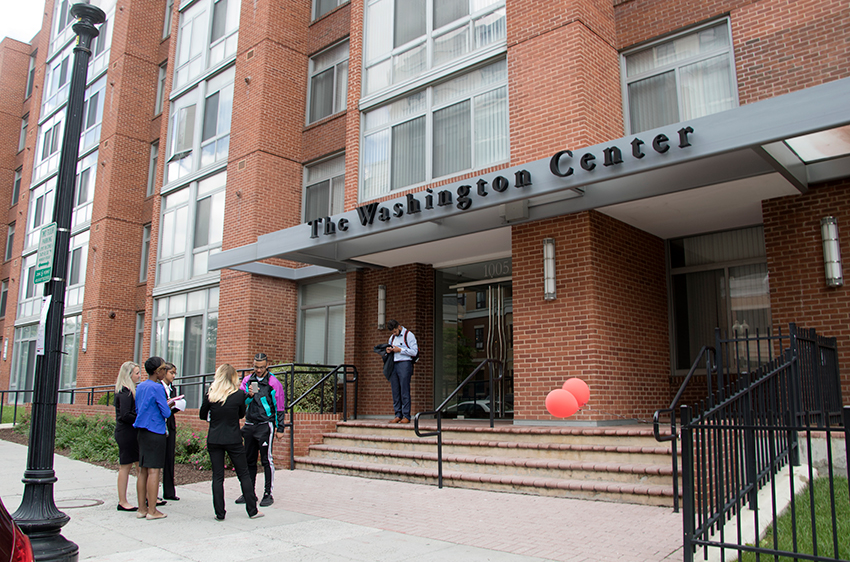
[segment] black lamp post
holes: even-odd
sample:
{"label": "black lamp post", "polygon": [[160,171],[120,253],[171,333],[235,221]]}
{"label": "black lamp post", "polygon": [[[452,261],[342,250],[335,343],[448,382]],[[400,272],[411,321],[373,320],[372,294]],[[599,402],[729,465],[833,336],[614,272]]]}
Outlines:
{"label": "black lamp post", "polygon": [[71,519],[54,505],[53,485],[57,480],[53,468],[59,380],[62,355],[61,345],[72,205],[83,115],[84,95],[92,41],[99,33],[96,26],[105,21],[105,13],[98,7],[80,3],[71,7],[71,13],[78,21],[72,26],[79,39],[74,50],[74,58],[60,159],[53,220],[57,225],[51,278],[46,285],[45,294],[50,304],[44,328],[44,355],[37,356],[27,464],[23,480],[25,485],[22,502],[13,517],[30,539],[36,561],[77,561],[79,551],[78,546],[61,535],[60,529]]}

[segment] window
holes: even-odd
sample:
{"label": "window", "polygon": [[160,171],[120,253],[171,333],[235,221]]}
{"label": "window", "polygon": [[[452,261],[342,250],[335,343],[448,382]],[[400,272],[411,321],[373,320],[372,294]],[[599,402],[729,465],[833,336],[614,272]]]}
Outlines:
{"label": "window", "polygon": [[163,197],[159,239],[160,247],[157,257],[157,286],[165,284],[203,276],[209,273],[208,266],[208,257],[220,251],[223,236],[226,172],[222,172],[194,183],[187,187],[170,193]]}
{"label": "window", "polygon": [[479,350],[483,350],[484,346],[484,326],[474,326],[474,341],[475,349]]}
{"label": "window", "polygon": [[56,177],[53,178],[31,190],[29,202],[27,228],[24,249],[34,248],[39,243],[41,228],[52,220]]}
{"label": "window", "polygon": [[159,67],[159,72],[157,86],[157,91],[155,105],[155,115],[162,113],[166,96],[164,95],[165,91],[166,78],[167,74],[167,64],[165,63]]}
{"label": "window", "polygon": [[183,11],[181,15],[173,89],[178,90],[198,77],[205,71],[234,56],[236,52],[241,1],[236,0],[199,0]]}
{"label": "window", "polygon": [[22,180],[22,168],[18,168],[15,172],[11,204],[15,205],[19,202],[20,191]]}
{"label": "window", "polygon": [[8,295],[8,286],[9,280],[7,279],[0,282],[0,317],[5,317]]}
{"label": "window", "polygon": [[505,0],[370,0],[366,7],[366,33],[364,41],[365,93],[370,94],[417,77],[428,70],[438,68],[473,53],[486,53],[491,46],[506,47]]}
{"label": "window", "polygon": [[54,7],[52,37],[50,49],[50,53],[54,53],[58,49],[66,45],[74,35],[71,25],[74,20],[73,16],[70,14],[71,0],[56,0]]}
{"label": "window", "polygon": [[15,230],[15,222],[9,224],[7,230],[7,234],[5,252],[4,260],[7,261],[11,259],[13,254],[13,249]]}
{"label": "window", "polygon": [[19,139],[18,152],[22,151],[25,147],[28,124],[29,115],[25,115],[22,119],[21,125],[21,129]]}
{"label": "window", "polygon": [[22,259],[22,264],[20,280],[20,292],[18,300],[18,304],[17,319],[35,316],[39,315],[44,284],[34,285],[34,277],[37,261],[37,254],[34,253]]}
{"label": "window", "polygon": [[[36,358],[36,343],[38,328],[37,324],[15,328],[13,358],[13,372],[10,378],[10,389],[29,390],[34,389],[34,381]],[[19,394],[18,402],[32,402],[33,398],[32,392],[25,395]]]}
{"label": "window", "polygon": [[147,274],[149,259],[150,247],[151,225],[147,224],[143,228],[142,249],[140,267],[140,274],[139,281],[143,282],[147,280]]}
{"label": "window", "polygon": [[[674,372],[686,374],[702,345],[713,345],[715,340],[714,330],[717,326],[732,337],[743,337],[746,333],[755,334],[757,329],[763,334],[771,325],[769,285],[763,226],[669,240],[674,332]],[[754,344],[749,350],[749,359],[757,363],[758,353],[764,358],[768,357],[767,349]],[[748,350],[742,349],[737,359],[746,360]]]}
{"label": "window", "polygon": [[163,39],[169,36],[171,32],[171,28],[173,11],[174,0],[167,0],[165,13],[164,17],[163,30],[162,37]]}
{"label": "window", "polygon": [[109,24],[114,17],[114,4],[110,11],[107,12],[106,21],[100,25],[98,36],[93,40],[92,49],[92,55],[88,67],[88,79],[91,80],[97,77],[107,68],[109,60],[109,52],[111,44],[112,34],[112,26]]}
{"label": "window", "polygon": [[623,55],[624,90],[625,114],[627,118],[627,133],[632,134],[669,124],[723,111],[737,106],[737,87],[734,71],[734,63],[728,21],[720,22]]}
{"label": "window", "polygon": [[487,307],[486,300],[486,291],[476,291],[475,296],[475,309],[483,309]]}
{"label": "window", "polygon": [[82,159],[78,161],[77,168],[77,172],[73,202],[72,229],[76,229],[91,222],[92,210],[97,169],[98,151],[94,151]]}
{"label": "window", "polygon": [[300,344],[298,348],[298,362],[326,365],[337,365],[344,362],[345,312],[345,294],[346,282],[344,277],[301,285],[299,290],[300,308]]}
{"label": "window", "polygon": [[[63,323],[62,346],[62,361],[60,367],[60,380],[59,389],[65,389],[74,388],[76,385],[77,374],[78,354],[80,346],[80,337],[82,318],[80,314],[65,317]],[[71,397],[70,393],[59,393],[59,403],[70,403]]]}
{"label": "window", "polygon": [[30,57],[29,65],[28,76],[25,95],[25,99],[31,96],[34,85],[35,76],[36,54],[38,53],[33,53]]}
{"label": "window", "polygon": [[143,344],[145,328],[145,312],[140,312],[136,314],[135,342],[134,349],[134,362],[141,365],[144,358],[142,357],[148,355],[143,352]]}
{"label": "window", "polygon": [[313,20],[318,19],[327,13],[333,10],[337,7],[347,2],[349,0],[314,0],[314,13]]}
{"label": "window", "polygon": [[[153,353],[175,364],[182,376],[188,376],[215,372],[217,325],[219,301],[219,287],[213,287],[159,298],[154,301],[153,344]],[[201,391],[200,387],[185,387],[185,395],[190,408],[196,408],[200,406]]]}
{"label": "window", "polygon": [[87,89],[82,113],[83,117],[80,147],[80,153],[83,153],[95,145],[99,142],[104,103],[104,92],[106,81],[105,76]]}
{"label": "window", "polygon": [[73,45],[68,45],[64,51],[48,62],[48,67],[46,72],[44,94],[42,105],[42,116],[47,116],[67,101],[71,75],[73,56]]}
{"label": "window", "polygon": [[344,186],[345,156],[339,156],[305,168],[304,222],[344,212]]}
{"label": "window", "polygon": [[158,163],[159,141],[155,141],[151,146],[148,177],[147,184],[146,196],[150,196],[153,195],[155,188],[156,175]]}
{"label": "window", "polygon": [[70,238],[67,279],[65,302],[66,308],[78,307],[82,307],[84,298],[89,238],[90,231],[86,230]]}
{"label": "window", "polygon": [[217,162],[222,164],[226,163],[229,148],[230,130],[233,99],[233,84],[235,69],[231,67],[173,101],[171,114],[169,156],[167,167],[167,182],[171,182]]}
{"label": "window", "polygon": [[36,182],[50,175],[58,169],[59,159],[64,125],[65,111],[58,111],[51,117],[42,123],[39,129],[39,136],[36,148],[34,172],[33,182]]}
{"label": "window", "polygon": [[309,124],[346,109],[346,103],[348,72],[349,42],[347,41],[310,58],[310,88],[308,118]]}
{"label": "window", "polygon": [[507,62],[502,60],[364,113],[362,198],[367,200],[386,195],[391,191],[430,181],[448,175],[481,168],[509,159],[507,84]]}

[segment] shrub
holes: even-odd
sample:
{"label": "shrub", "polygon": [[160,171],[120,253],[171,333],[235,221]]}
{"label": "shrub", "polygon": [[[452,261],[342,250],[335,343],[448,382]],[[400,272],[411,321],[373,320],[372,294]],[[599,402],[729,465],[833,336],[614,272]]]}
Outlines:
{"label": "shrub", "polygon": [[74,417],[61,415],[57,418],[55,447],[59,449],[68,449],[70,458],[81,460],[102,461],[115,462],[118,457],[118,446],[114,439],[115,422],[113,419],[97,417],[91,418],[85,415]]}
{"label": "shrub", "polygon": [[114,404],[114,396],[115,396],[114,392],[107,392],[99,397],[97,401],[97,405],[105,405],[110,406]]}
{"label": "shrub", "polygon": [[18,412],[17,422],[13,429],[17,433],[29,437],[29,432],[31,420],[31,416],[29,412],[22,408]]}
{"label": "shrub", "polygon": [[[294,371],[294,395],[289,397],[290,391],[288,379],[290,373],[289,369],[274,373],[281,381],[287,393],[287,401],[290,403],[301,396],[329,372],[323,367],[297,366]],[[295,412],[318,413],[332,412],[334,404],[333,395],[335,380],[331,378],[320,387],[314,390],[296,405]],[[341,402],[342,396],[342,387],[337,389],[337,397]],[[324,411],[322,407],[322,400],[324,396]]]}
{"label": "shrub", "polygon": [[175,452],[175,463],[189,465],[199,470],[211,470],[211,465],[206,444],[206,436],[184,428],[179,428],[177,432]]}

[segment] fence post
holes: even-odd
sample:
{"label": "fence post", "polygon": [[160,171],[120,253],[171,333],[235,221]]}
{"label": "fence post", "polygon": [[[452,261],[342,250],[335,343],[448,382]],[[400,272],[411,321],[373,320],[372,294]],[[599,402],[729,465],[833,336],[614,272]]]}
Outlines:
{"label": "fence post", "polygon": [[796,353],[796,348],[794,324],[791,324],[790,336],[791,334],[789,349],[785,350],[786,358],[786,362],[789,366],[787,377],[788,392],[787,425],[789,427],[788,434],[789,460],[792,466],[800,466],[798,435],[796,428],[799,422],[798,417],[798,388],[797,384],[798,376],[798,357]]}
{"label": "fence post", "polygon": [[694,482],[693,435],[691,425],[691,414],[688,406],[682,405],[680,414],[681,424],[682,459],[682,481],[683,539],[683,562],[693,562],[694,558],[693,535],[694,531],[695,511],[694,501],[695,495]]}
{"label": "fence post", "polygon": [[750,489],[747,500],[752,511],[758,509],[757,500],[757,474],[755,429],[752,409],[751,374],[749,369],[745,375],[745,383],[748,390],[746,399],[743,404],[744,410],[744,454],[747,485]]}

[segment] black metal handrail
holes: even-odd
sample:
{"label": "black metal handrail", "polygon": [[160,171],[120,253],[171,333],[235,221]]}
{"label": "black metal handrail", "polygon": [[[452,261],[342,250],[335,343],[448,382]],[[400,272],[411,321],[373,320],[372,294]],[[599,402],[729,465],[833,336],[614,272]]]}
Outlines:
{"label": "black metal handrail", "polygon": [[[461,389],[467,384],[483,369],[485,365],[490,366],[488,370],[490,391],[489,395],[490,405],[490,428],[494,427],[495,416],[494,387],[494,382],[501,379],[504,373],[502,361],[488,358],[481,362],[472,372],[435,410],[417,413],[414,418],[414,430],[417,436],[422,437],[426,437],[437,436],[438,487],[442,489],[442,423],[441,425],[443,411],[456,396]],[[426,433],[421,433],[419,429],[419,420],[422,415],[428,416],[435,415],[438,430]],[[494,365],[499,371],[498,377],[494,377]]]}
{"label": "black metal handrail", "polygon": [[[708,380],[708,395],[711,396],[711,375],[717,368],[713,361],[716,351],[712,346],[704,345],[699,351],[697,357],[679,389],[669,407],[661,410],[656,410],[652,417],[652,432],[655,436],[655,440],[661,443],[665,441],[672,441],[670,446],[673,465],[673,512],[679,514],[679,431],[676,425],[676,409],[687,387],[697,370],[701,359],[705,356],[705,369]],[[661,435],[659,430],[661,414],[670,414],[670,435]]]}
{"label": "black metal handrail", "polygon": [[[30,394],[30,401],[35,390],[29,389],[31,390],[0,390],[0,423],[2,423],[4,409],[12,408],[13,414],[12,425],[17,424],[18,411],[19,405],[20,405],[26,402],[26,394]],[[14,402],[9,403],[7,404],[9,396],[14,396]],[[20,401],[20,395],[24,394],[24,400]]]}

